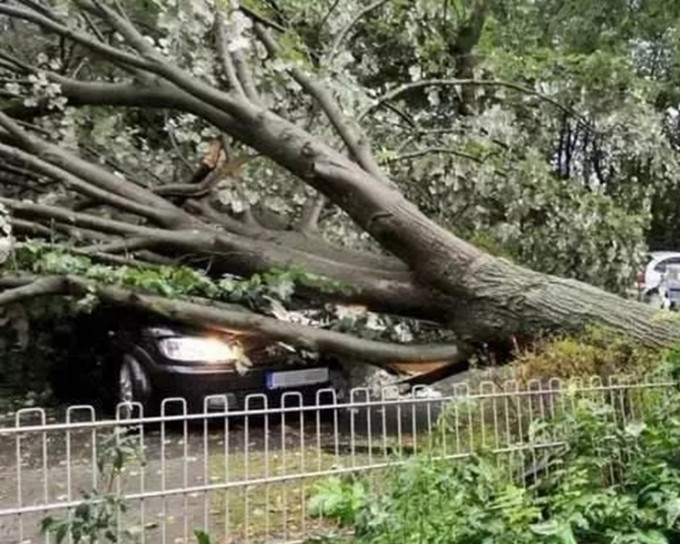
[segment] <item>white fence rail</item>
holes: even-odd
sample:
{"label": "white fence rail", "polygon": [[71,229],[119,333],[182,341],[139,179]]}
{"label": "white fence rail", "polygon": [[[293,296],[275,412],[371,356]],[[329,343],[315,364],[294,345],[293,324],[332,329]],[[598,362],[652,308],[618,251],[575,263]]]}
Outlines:
{"label": "white fence rail", "polygon": [[[264,542],[296,542],[334,528],[330,521],[312,517],[306,505],[314,483],[327,477],[359,473],[378,481],[385,470],[417,454],[431,452],[445,458],[462,459],[481,448],[497,453],[500,459],[519,455],[528,469],[539,461],[543,452],[560,446],[560,436],[533,435],[532,424],[572,409],[576,398],[586,396],[609,403],[622,424],[641,418],[652,403],[664,396],[676,384],[661,380],[634,381],[618,378],[603,383],[598,379],[565,383],[558,380],[521,385],[513,381],[501,383],[458,384],[447,394],[434,398],[417,389],[406,399],[387,389],[375,397],[366,389],[354,389],[346,401],[340,401],[332,390],[319,391],[314,404],[304,404],[300,393],[285,393],[280,406],[270,406],[265,395],[250,395],[243,410],[213,410],[220,401],[206,399],[204,414],[188,413],[183,399],[164,400],[159,415],[143,415],[140,407],[119,407],[117,418],[100,419],[91,406],[72,406],[62,413],[33,407],[17,412],[13,421],[0,428],[0,543],[56,543],[56,534],[39,532],[44,518],[71,519],[90,508],[91,513],[107,511],[115,532],[133,542],[156,544],[195,542],[194,529],[205,530],[217,543]],[[69,533],[64,542],[74,541]]]}

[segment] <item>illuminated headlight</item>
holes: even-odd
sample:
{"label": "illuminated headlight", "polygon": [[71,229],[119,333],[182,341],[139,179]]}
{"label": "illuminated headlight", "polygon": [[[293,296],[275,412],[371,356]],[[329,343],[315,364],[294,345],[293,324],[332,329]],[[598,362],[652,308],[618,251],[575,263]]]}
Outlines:
{"label": "illuminated headlight", "polygon": [[214,363],[232,361],[237,358],[235,350],[225,342],[212,338],[194,337],[165,338],[159,341],[159,348],[165,357],[172,360],[187,362],[201,362]]}

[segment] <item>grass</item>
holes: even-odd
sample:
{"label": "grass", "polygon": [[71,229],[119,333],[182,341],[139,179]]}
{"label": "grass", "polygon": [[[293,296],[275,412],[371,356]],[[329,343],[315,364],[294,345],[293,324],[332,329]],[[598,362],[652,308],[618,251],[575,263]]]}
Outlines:
{"label": "grass", "polygon": [[[242,453],[229,455],[227,463],[224,456],[214,456],[211,460],[211,480],[215,482],[243,482],[243,486],[215,493],[211,505],[215,527],[210,528],[218,542],[231,542],[279,537],[289,539],[299,536],[332,531],[337,528],[333,522],[323,519],[311,518],[305,510],[314,482],[326,477],[310,477],[303,474],[325,471],[336,468],[365,467],[376,461],[376,455],[370,456],[366,453],[352,455],[347,451],[336,452],[314,448],[305,448],[292,451],[251,452],[247,455]],[[259,483],[250,486],[245,482],[276,476],[293,475],[292,479],[274,483]]]}

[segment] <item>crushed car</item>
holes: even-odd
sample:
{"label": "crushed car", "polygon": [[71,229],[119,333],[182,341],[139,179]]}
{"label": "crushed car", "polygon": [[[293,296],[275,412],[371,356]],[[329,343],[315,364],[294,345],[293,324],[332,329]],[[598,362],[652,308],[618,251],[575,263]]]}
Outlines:
{"label": "crushed car", "polygon": [[273,403],[279,402],[283,394],[290,391],[300,392],[306,402],[313,401],[317,391],[324,388],[343,389],[342,370],[337,360],[299,352],[288,346],[245,333],[236,333],[180,324],[154,315],[104,306],[75,318],[70,334],[58,339],[60,352],[66,354],[52,374],[51,382],[58,396],[69,401],[102,401],[109,406],[123,404],[138,404],[148,413],[159,412],[164,398],[184,399],[190,412],[225,408],[225,398],[229,409],[243,408],[246,396],[257,394]]}
{"label": "crushed car", "polygon": [[[296,392],[300,395],[288,395],[308,404],[319,401],[317,394],[322,390],[325,399],[340,402],[346,399],[349,387],[370,385],[367,378],[356,378],[356,364],[346,365],[330,354],[305,353],[284,344],[246,332],[233,332],[183,324],[151,314],[113,306],[99,306],[91,312],[76,316],[67,334],[58,339],[58,351],[64,355],[52,374],[52,386],[58,397],[69,402],[102,403],[111,408],[124,404],[141,406],[145,414],[160,413],[164,399],[184,399],[188,413],[216,410],[233,409],[256,409],[279,404],[286,393]],[[396,384],[400,393],[405,394],[415,385],[420,387],[447,374],[448,362],[425,364],[400,363],[374,373],[373,379],[378,387],[390,384]]]}

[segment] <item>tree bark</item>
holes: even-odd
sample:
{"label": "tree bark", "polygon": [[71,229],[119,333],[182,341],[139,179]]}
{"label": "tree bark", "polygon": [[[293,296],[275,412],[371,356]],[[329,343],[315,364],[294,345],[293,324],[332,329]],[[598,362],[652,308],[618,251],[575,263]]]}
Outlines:
{"label": "tree bark", "polygon": [[547,333],[579,330],[589,325],[604,326],[654,347],[668,346],[680,337],[680,325],[657,320],[652,309],[636,302],[626,300],[583,283],[541,274],[490,256],[444,229],[428,218],[392,186],[381,183],[349,160],[302,130],[272,113],[261,110],[254,114],[244,110],[240,126],[220,126],[296,174],[343,209],[385,248],[405,262],[413,272],[417,283],[431,288],[454,303],[444,320],[467,340],[479,342],[504,342],[511,336],[535,337]]}
{"label": "tree bark", "polygon": [[[487,254],[433,222],[399,192],[374,166],[369,147],[353,129],[330,94],[320,92],[317,85],[304,74],[304,89],[319,102],[346,146],[356,148],[356,163],[306,131],[236,91],[223,92],[164,60],[132,25],[103,4],[79,1],[124,37],[129,49],[118,49],[31,11],[0,4],[0,13],[34,22],[44,29],[74,41],[111,62],[141,76],[135,85],[65,82],[61,86],[71,105],[96,104],[171,108],[195,114],[284,167],[349,214],[352,219],[386,250],[406,264],[406,270],[391,271],[369,266],[358,272],[356,263],[346,264],[319,251],[306,252],[292,246],[277,246],[277,240],[206,231],[195,233],[156,234],[160,243],[195,251],[199,241],[202,253],[234,256],[227,265],[233,269],[305,263],[314,272],[346,279],[377,307],[391,308],[398,297],[413,311],[427,304],[441,321],[450,325],[465,338],[477,342],[505,341],[510,336],[534,337],[547,332],[578,330],[588,325],[605,326],[654,347],[668,346],[680,336],[680,324],[656,318],[653,310],[638,303],[627,301],[582,283],[540,274]],[[106,176],[98,182],[107,189],[125,198],[176,212],[156,199],[162,197],[119,186]],[[94,181],[95,173],[86,164],[70,160],[57,150],[48,160],[74,175]],[[66,213],[62,223],[83,221],[83,226],[121,234],[122,227]],[[153,229],[124,228],[122,234],[129,236],[148,236]],[[488,0],[479,0],[480,7],[488,4]]]}
{"label": "tree bark", "polygon": [[234,305],[227,305],[199,299],[187,300],[175,300],[129,290],[114,286],[99,284],[71,276],[48,276],[39,278],[27,277],[7,277],[0,279],[0,286],[9,288],[0,293],[0,306],[15,303],[32,298],[50,295],[83,296],[93,294],[107,302],[158,314],[179,322],[200,323],[205,327],[248,335],[262,336],[275,341],[281,341],[311,351],[348,357],[350,361],[363,361],[390,368],[390,363],[425,363],[447,361],[463,365],[467,354],[458,344],[414,344],[410,345],[376,341],[334,331],[309,327],[256,314]]}

